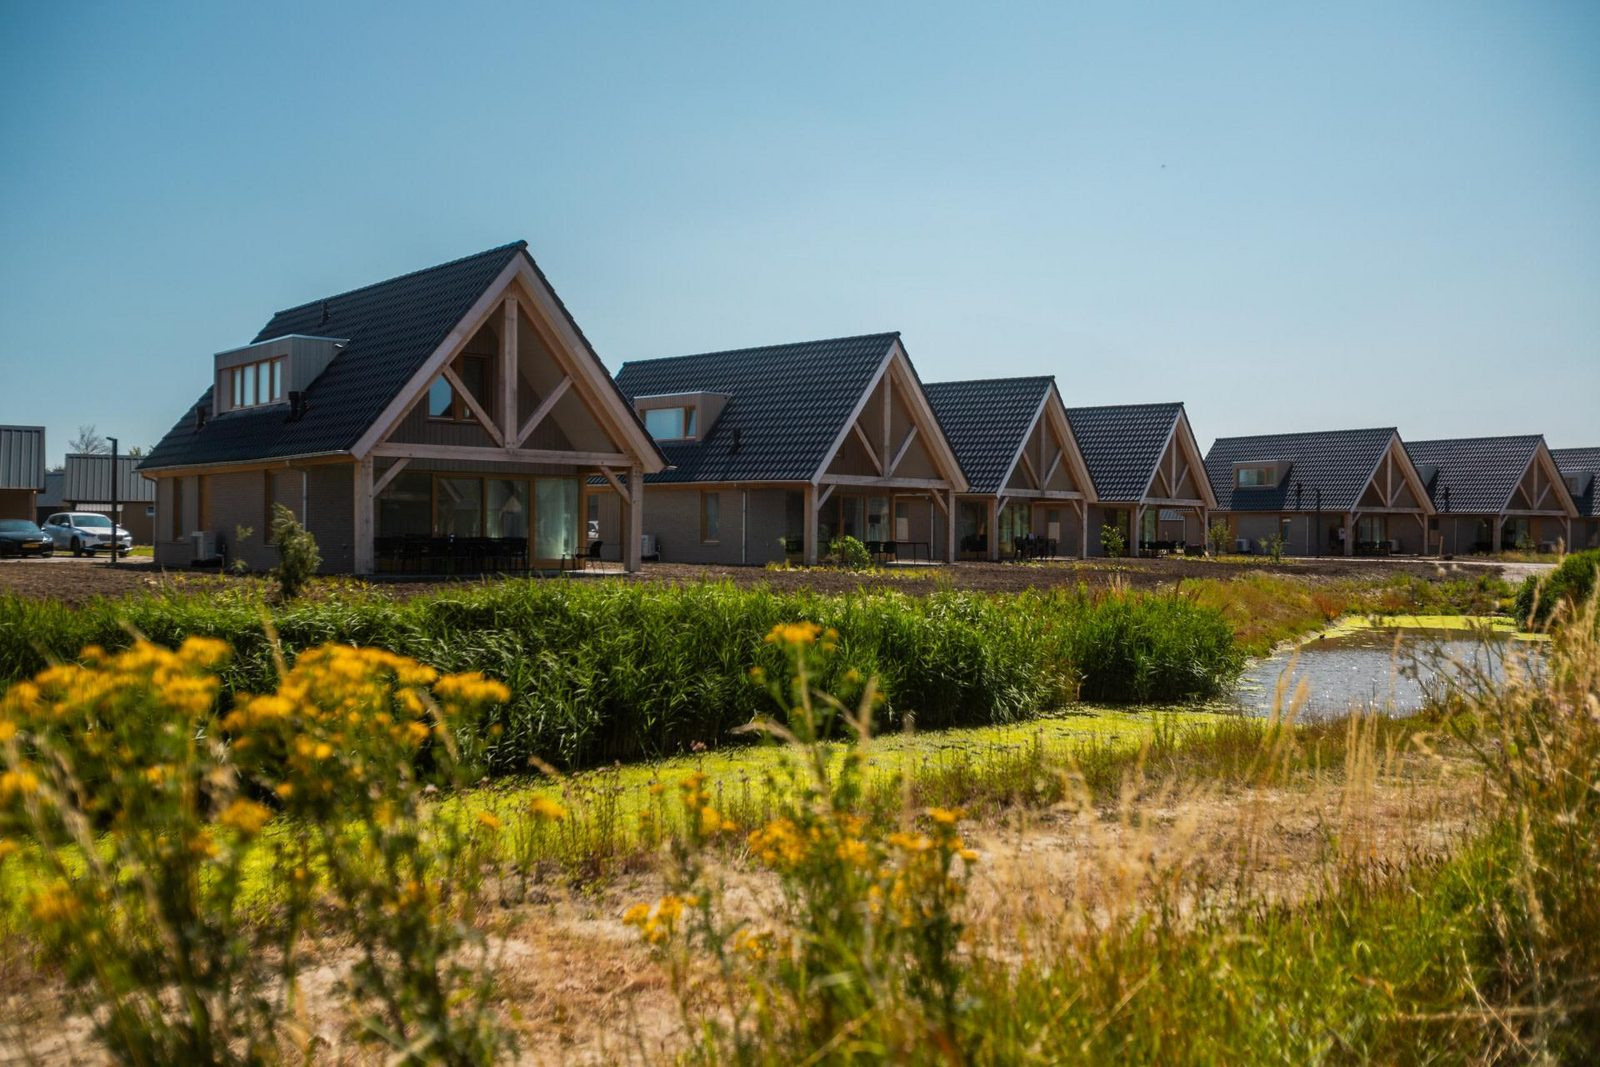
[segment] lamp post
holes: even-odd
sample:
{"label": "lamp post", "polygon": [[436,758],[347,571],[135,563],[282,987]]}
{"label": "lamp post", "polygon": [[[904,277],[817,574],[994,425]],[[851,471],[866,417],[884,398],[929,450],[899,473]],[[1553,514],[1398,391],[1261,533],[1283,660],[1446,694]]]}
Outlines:
{"label": "lamp post", "polygon": [[112,567],[117,566],[119,545],[118,534],[120,515],[118,497],[118,460],[119,440],[115,437],[107,437],[111,447],[110,500],[113,523],[110,552]]}

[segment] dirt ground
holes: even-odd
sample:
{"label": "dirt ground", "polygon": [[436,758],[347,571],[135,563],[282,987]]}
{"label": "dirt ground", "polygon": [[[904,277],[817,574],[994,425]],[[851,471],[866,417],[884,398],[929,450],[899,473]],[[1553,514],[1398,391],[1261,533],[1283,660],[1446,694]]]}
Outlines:
{"label": "dirt ground", "polygon": [[[820,568],[790,570],[648,562],[638,576],[616,575],[581,579],[667,582],[730,581],[742,586],[766,586],[781,591],[848,592],[863,588],[894,588],[914,595],[946,588],[993,592],[1119,582],[1135,587],[1149,588],[1193,578],[1228,578],[1257,572],[1292,576],[1315,582],[1353,578],[1376,578],[1405,573],[1431,578],[1499,573],[1516,580],[1515,565],[1494,562],[1336,558],[1241,562],[1180,558],[1009,563],[963,562],[952,565],[898,565],[863,574]],[[98,597],[167,590],[200,592],[270,582],[262,577],[219,576],[216,572],[162,569],[149,560],[105,561],[59,557],[52,559],[0,560],[0,592],[75,603]],[[463,579],[456,582],[375,580],[372,587],[401,597],[479,582],[486,579]]]}

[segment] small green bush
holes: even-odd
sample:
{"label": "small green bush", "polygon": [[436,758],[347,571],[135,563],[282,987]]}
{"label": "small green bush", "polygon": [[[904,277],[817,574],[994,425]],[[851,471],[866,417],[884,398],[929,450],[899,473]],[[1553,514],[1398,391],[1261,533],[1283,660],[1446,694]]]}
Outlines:
{"label": "small green bush", "polygon": [[1559,605],[1576,605],[1587,600],[1595,589],[1597,572],[1600,568],[1600,548],[1571,554],[1549,574],[1542,578],[1530,575],[1518,591],[1514,605],[1514,614],[1519,626],[1527,628],[1548,623]]}
{"label": "small green bush", "polygon": [[1220,556],[1225,554],[1230,550],[1232,542],[1232,532],[1227,523],[1220,520],[1212,523],[1207,531],[1206,538],[1207,544],[1213,556]]}
{"label": "small green bush", "polygon": [[1127,554],[1127,540],[1120,528],[1111,524],[1104,524],[1100,532],[1100,543],[1103,550],[1108,557],[1121,557]]}
{"label": "small green bush", "polygon": [[871,555],[864,544],[853,536],[846,535],[834,539],[829,543],[828,562],[847,570],[867,570],[874,564]]}
{"label": "small green bush", "polygon": [[317,572],[321,564],[321,557],[314,537],[296,520],[291,510],[281,504],[274,504],[271,530],[279,552],[280,562],[274,573],[279,582],[282,598],[287,601],[295,598]]}

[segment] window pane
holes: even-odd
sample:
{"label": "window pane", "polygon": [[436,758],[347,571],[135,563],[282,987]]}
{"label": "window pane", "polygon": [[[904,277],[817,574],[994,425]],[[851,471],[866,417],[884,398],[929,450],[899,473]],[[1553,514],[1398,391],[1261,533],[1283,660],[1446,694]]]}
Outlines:
{"label": "window pane", "polygon": [[257,394],[259,403],[268,403],[271,398],[271,377],[270,360],[256,364],[258,383]]}
{"label": "window pane", "polygon": [[658,440],[667,440],[680,439],[684,436],[683,429],[683,408],[663,408],[661,409],[651,409],[644,412],[645,427],[652,437]]}
{"label": "window pane", "polygon": [[256,402],[256,395],[255,390],[256,378],[252,367],[241,368],[241,374],[244,384],[244,393],[242,402],[244,406],[253,406]]}
{"label": "window pane", "polygon": [[237,407],[243,404],[243,379],[239,370],[235,368],[229,371],[229,377],[231,382],[232,406]]}
{"label": "window pane", "polygon": [[887,498],[873,497],[867,500],[866,540],[880,541],[889,540],[889,502]]}
{"label": "window pane", "polygon": [[683,436],[688,437],[692,437],[696,436],[697,430],[697,409],[692,407],[684,409],[684,429]]}
{"label": "window pane", "polygon": [[454,401],[452,388],[447,380],[440,378],[434,382],[430,388],[428,396],[428,413],[430,417],[447,418],[451,416]]}
{"label": "window pane", "polygon": [[487,536],[507,538],[526,538],[528,534],[528,484],[525,480],[492,479],[489,483],[488,516]]}
{"label": "window pane", "polygon": [[282,398],[282,367],[283,361],[279,359],[271,362],[271,387],[270,396],[274,401]]}
{"label": "window pane", "polygon": [[841,535],[854,537],[859,540],[864,539],[864,500],[860,497],[851,496],[843,498],[841,505]]}
{"label": "window pane", "polygon": [[575,551],[578,528],[578,509],[579,485],[576,479],[542,478],[535,481],[535,524],[533,557],[540,560],[554,560]]}
{"label": "window pane", "polygon": [[481,536],[482,479],[476,478],[438,478],[436,482],[435,526],[439,536],[474,537]]}
{"label": "window pane", "polygon": [[[377,536],[427,536],[431,534],[432,476],[425,473],[403,472],[384,488],[377,501]],[[283,495],[281,487],[275,487],[274,497],[282,503]]]}
{"label": "window pane", "polygon": [[719,494],[713,493],[704,493],[701,497],[702,512],[701,517],[701,539],[710,542],[719,540],[719,521],[720,499]]}

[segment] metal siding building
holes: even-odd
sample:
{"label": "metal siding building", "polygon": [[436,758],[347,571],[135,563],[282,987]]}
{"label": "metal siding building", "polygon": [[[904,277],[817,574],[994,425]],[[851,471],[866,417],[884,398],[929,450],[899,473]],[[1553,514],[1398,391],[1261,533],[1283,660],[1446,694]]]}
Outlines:
{"label": "metal siding building", "polygon": [[35,495],[45,488],[45,428],[36,426],[0,426],[0,518],[34,519]]}

